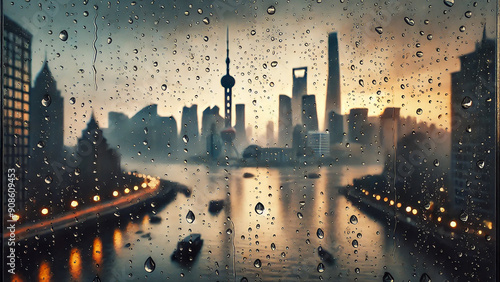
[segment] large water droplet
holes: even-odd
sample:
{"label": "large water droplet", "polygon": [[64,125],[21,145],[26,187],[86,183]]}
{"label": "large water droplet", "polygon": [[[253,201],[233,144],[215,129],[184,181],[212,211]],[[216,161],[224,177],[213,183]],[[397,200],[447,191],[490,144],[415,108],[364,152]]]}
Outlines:
{"label": "large water droplet", "polygon": [[359,85],[363,87],[364,87],[364,80],[360,79],[359,81]]}
{"label": "large water droplet", "polygon": [[107,44],[111,44],[112,43],[112,39],[113,38],[109,37],[107,39]]}
{"label": "large water droplet", "polygon": [[72,97],[69,99],[69,103],[72,105],[75,104],[76,100],[74,97]]}
{"label": "large water droplet", "polygon": [[472,14],[472,12],[470,11],[466,11],[465,14],[466,19],[467,18],[471,18]]}
{"label": "large water droplet", "polygon": [[52,178],[49,174],[49,176],[46,176],[44,181],[45,181],[46,184],[51,184],[52,180]]}
{"label": "large water droplet", "polygon": [[394,278],[389,272],[385,272],[383,276],[383,282],[394,282]]}
{"label": "large water droplet", "polygon": [[420,58],[423,57],[424,53],[421,51],[417,51],[416,54],[416,56]]}
{"label": "large water droplet", "polygon": [[354,225],[356,225],[358,222],[358,218],[354,215],[353,214],[350,218],[350,223]]}
{"label": "large water droplet", "polygon": [[466,27],[464,26],[460,26],[459,29],[460,32],[465,32],[466,31]]}
{"label": "large water droplet", "polygon": [[144,264],[144,267],[145,271],[150,273],[154,271],[155,269],[155,264],[154,260],[150,257],[148,257]]}
{"label": "large water droplet", "polygon": [[189,141],[189,137],[186,135],[184,135],[183,138],[184,143],[186,143],[186,145]]}
{"label": "large water droplet", "polygon": [[483,169],[485,165],[485,161],[484,160],[481,160],[477,161],[477,164],[478,168]]}
{"label": "large water droplet", "polygon": [[50,106],[51,102],[51,96],[47,94],[45,94],[42,99],[41,101],[42,105],[46,107]]}
{"label": "large water droplet", "polygon": [[423,273],[420,279],[420,282],[431,282],[431,278],[430,277],[427,273]]}
{"label": "large water droplet", "polygon": [[194,213],[190,210],[189,210],[186,216],[186,221],[189,223],[193,223],[195,219],[195,217]]}
{"label": "large water droplet", "polygon": [[264,205],[260,202],[259,201],[255,207],[255,212],[260,215],[263,214],[264,210]]}
{"label": "large water droplet", "polygon": [[415,22],[414,20],[408,17],[405,17],[404,19],[407,24],[411,26],[414,26]]}
{"label": "large water droplet", "polygon": [[381,27],[376,27],[375,30],[378,34],[382,34],[383,32],[383,28]]}
{"label": "large water droplet", "polygon": [[204,23],[207,25],[211,22],[210,21],[208,17],[206,17],[202,20],[203,22]]}
{"label": "large water droplet", "polygon": [[62,30],[59,35],[60,40],[65,41],[68,39],[68,32],[66,30]]}
{"label": "large water droplet", "polygon": [[317,267],[317,271],[320,273],[323,273],[325,269],[325,267],[323,263],[319,263]]}
{"label": "large water droplet", "polygon": [[257,259],[254,261],[254,265],[256,268],[260,268],[262,265],[261,261],[259,260],[261,259]]}
{"label": "large water droplet", "polygon": [[300,212],[298,212],[297,215],[298,218],[301,219],[303,218],[303,214]]}
{"label": "large water droplet", "polygon": [[276,247],[275,243],[271,243],[271,249],[274,250],[276,249]]}
{"label": "large water droplet", "polygon": [[472,100],[469,96],[465,96],[462,101],[462,108],[467,109],[471,107],[472,105]]}
{"label": "large water droplet", "polygon": [[454,5],[455,1],[453,0],[444,0],[444,4],[449,7],[452,7]]}
{"label": "large water droplet", "polygon": [[317,234],[316,232],[318,238],[321,239],[325,238],[324,237],[324,231],[320,228],[318,228],[317,230]]}
{"label": "large water droplet", "polygon": [[423,111],[422,108],[418,108],[416,111],[417,116],[418,115],[422,115]]}
{"label": "large water droplet", "polygon": [[437,159],[435,159],[433,163],[435,167],[438,167],[440,164],[439,160]]}
{"label": "large water droplet", "polygon": [[358,246],[358,241],[357,240],[353,240],[352,242],[352,246],[355,248],[359,247]]}
{"label": "large water droplet", "polygon": [[468,219],[468,214],[466,212],[462,212],[460,215],[460,219],[464,222],[466,222]]}
{"label": "large water droplet", "polygon": [[273,6],[269,6],[267,9],[267,13],[270,15],[271,15],[275,14],[276,10],[277,9]]}

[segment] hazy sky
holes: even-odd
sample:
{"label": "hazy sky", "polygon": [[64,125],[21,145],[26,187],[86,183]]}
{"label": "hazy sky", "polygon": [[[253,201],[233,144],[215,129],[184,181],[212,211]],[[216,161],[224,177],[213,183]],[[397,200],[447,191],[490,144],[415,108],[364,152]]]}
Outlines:
{"label": "hazy sky", "polygon": [[[33,80],[41,67],[46,52],[50,67],[65,100],[66,145],[74,144],[93,109],[102,127],[107,127],[108,111],[120,111],[130,116],[148,104],[157,103],[162,116],[174,115],[179,124],[183,105],[198,104],[199,117],[206,106],[223,105],[223,90],[219,80],[225,72],[225,29],[230,28],[231,73],[237,82],[233,90],[233,104],[246,103],[246,125],[253,127],[253,137],[257,139],[264,135],[267,121],[278,121],[278,94],[292,95],[292,67],[308,66],[308,93],[316,95],[319,123],[323,129],[327,71],[327,37],[329,32],[338,31],[343,113],[354,107],[368,107],[371,115],[378,115],[387,106],[402,107],[402,114],[415,116],[424,121],[430,120],[443,127],[449,127],[450,74],[459,70],[458,56],[473,51],[476,42],[481,38],[484,22],[490,39],[495,37],[496,2],[490,1],[457,1],[451,8],[442,1],[350,1],[346,0],[324,1],[153,1],[30,0],[26,1],[4,1],[4,13],[33,33]],[[94,81],[94,39],[97,53],[95,62],[97,91]],[[59,38],[63,29],[68,35],[66,42]],[[270,6],[275,6],[274,14],[267,11]],[[69,103],[73,96],[77,103]],[[423,114],[415,114],[420,107]],[[375,30],[381,26],[381,35]]]}

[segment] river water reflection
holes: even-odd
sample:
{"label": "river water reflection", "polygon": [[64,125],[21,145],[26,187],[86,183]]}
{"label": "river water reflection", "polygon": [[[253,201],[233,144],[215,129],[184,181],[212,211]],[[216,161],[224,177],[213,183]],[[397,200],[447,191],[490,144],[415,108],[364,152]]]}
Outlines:
{"label": "river water reflection", "polygon": [[[425,272],[435,281],[452,280],[450,272],[445,265],[434,263],[438,260],[430,254],[422,254],[415,250],[412,243],[386,223],[358,209],[342,195],[338,193],[338,187],[351,183],[352,179],[370,173],[378,173],[383,169],[379,166],[335,167],[294,169],[290,168],[211,168],[187,165],[158,165],[145,168],[141,165],[130,165],[126,168],[185,184],[193,191],[189,198],[179,193],[174,201],[163,207],[161,203],[154,203],[153,209],[162,220],[156,224],[149,222],[149,213],[125,214],[112,220],[103,219],[85,226],[75,226],[70,230],[26,241],[26,251],[21,259],[22,271],[17,277],[25,281],[39,280],[44,281],[92,281],[97,274],[103,281],[163,281],[168,279],[172,281],[240,281],[244,276],[250,281],[313,281],[320,280],[358,281],[381,280],[385,272],[390,272],[396,281],[419,279]],[[172,261],[170,257],[178,242],[192,233],[200,233],[205,243],[191,268],[184,267]],[[225,200],[226,206],[217,216],[208,212],[209,200]],[[333,255],[334,263],[322,262],[318,253],[319,246]],[[150,273],[145,270],[144,263],[149,256],[155,261],[156,269]],[[186,216],[190,209],[195,214],[194,222],[188,223]],[[260,202],[265,207],[262,214],[256,213],[255,206]],[[352,214],[358,218],[357,225],[350,222]],[[305,177],[310,173],[318,173],[320,178]],[[244,178],[243,173],[250,173],[255,176]],[[318,236],[318,229],[323,230],[324,236]],[[260,267],[255,266],[256,259],[261,261]]]}

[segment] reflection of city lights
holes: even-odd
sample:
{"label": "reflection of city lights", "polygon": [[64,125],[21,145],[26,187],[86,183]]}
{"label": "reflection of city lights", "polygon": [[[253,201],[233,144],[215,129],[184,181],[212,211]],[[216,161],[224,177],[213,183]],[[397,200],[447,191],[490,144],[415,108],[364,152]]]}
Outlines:
{"label": "reflection of city lights", "polygon": [[390,206],[394,205],[394,201],[393,200],[389,200],[391,201],[389,202]]}
{"label": "reflection of city lights", "polygon": [[439,211],[440,209],[440,212],[445,212],[445,211],[444,207],[440,207]]}
{"label": "reflection of city lights", "polygon": [[14,221],[18,221],[20,219],[19,215],[15,214],[13,215],[12,216],[12,220]]}
{"label": "reflection of city lights", "polygon": [[493,226],[491,221],[484,221],[486,227],[491,230],[493,229],[492,226]]}
{"label": "reflection of city lights", "polygon": [[100,196],[99,195],[95,195],[93,198],[94,201],[96,202],[100,201]]}
{"label": "reflection of city lights", "polygon": [[138,186],[134,186],[133,188],[136,192],[139,188]]}
{"label": "reflection of city lights", "polygon": [[482,233],[482,230],[478,230],[478,234],[481,235],[482,235],[483,231]]}
{"label": "reflection of city lights", "polygon": [[409,206],[406,207],[406,211],[407,213],[411,212],[412,208]]}
{"label": "reflection of city lights", "polygon": [[441,222],[443,220],[441,219],[443,218],[439,217],[437,218],[438,222]]}
{"label": "reflection of city lights", "polygon": [[412,212],[413,215],[415,215],[419,212],[415,209],[413,209]]}
{"label": "reflection of city lights", "polygon": [[71,206],[71,207],[75,208],[76,207],[80,204],[75,200],[73,200],[73,202],[72,200],[70,204]]}
{"label": "reflection of city lights", "polygon": [[367,195],[368,197],[369,193],[368,190],[367,192],[366,190],[365,195]]}
{"label": "reflection of city lights", "polygon": [[124,191],[125,194],[128,194],[130,191],[129,187],[128,189],[127,187]]}
{"label": "reflection of city lights", "polygon": [[386,202],[388,201],[388,198],[386,197],[384,197],[383,201]]}
{"label": "reflection of city lights", "polygon": [[143,188],[146,188],[147,186],[147,182],[146,184],[145,182],[141,184],[142,189]]}
{"label": "reflection of city lights", "polygon": [[457,226],[457,222],[453,220],[450,222],[450,227],[455,228]]}
{"label": "reflection of city lights", "polygon": [[445,192],[445,191],[444,187],[442,187],[438,190],[440,190],[440,192]]}
{"label": "reflection of city lights", "polygon": [[401,208],[402,204],[400,203],[398,203],[396,204],[397,208]]}
{"label": "reflection of city lights", "polygon": [[117,192],[119,191],[113,191],[112,195],[115,197],[117,197],[119,193]]}
{"label": "reflection of city lights", "polygon": [[[42,261],[39,267],[38,280],[41,281],[51,281],[51,273],[50,264],[46,261]],[[14,281],[22,281],[20,280],[11,280]]]}
{"label": "reflection of city lights", "polygon": [[41,211],[42,215],[47,215],[48,213],[49,212],[47,208],[43,208]]}
{"label": "reflection of city lights", "polygon": [[71,250],[70,258],[68,262],[69,264],[69,270],[71,275],[74,280],[78,280],[81,276],[82,265],[81,264],[81,259],[80,250],[75,247]]}
{"label": "reflection of city lights", "polygon": [[378,201],[381,199],[380,195],[377,195],[376,198],[377,202]]}

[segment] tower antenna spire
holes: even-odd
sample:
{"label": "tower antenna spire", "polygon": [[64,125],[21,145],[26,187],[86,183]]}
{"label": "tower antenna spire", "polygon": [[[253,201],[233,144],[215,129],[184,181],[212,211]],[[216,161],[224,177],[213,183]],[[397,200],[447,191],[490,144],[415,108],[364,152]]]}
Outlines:
{"label": "tower antenna spire", "polygon": [[229,76],[229,66],[230,62],[229,55],[229,29],[227,25],[226,36],[226,63],[227,73]]}

